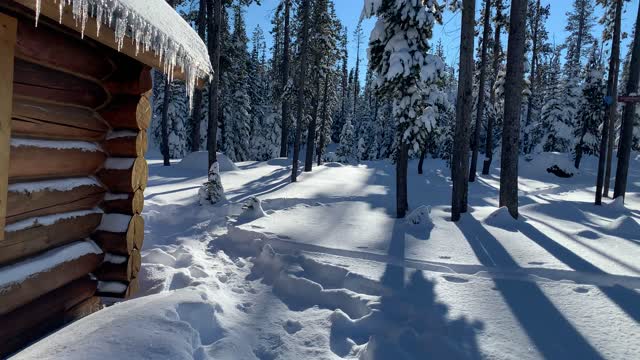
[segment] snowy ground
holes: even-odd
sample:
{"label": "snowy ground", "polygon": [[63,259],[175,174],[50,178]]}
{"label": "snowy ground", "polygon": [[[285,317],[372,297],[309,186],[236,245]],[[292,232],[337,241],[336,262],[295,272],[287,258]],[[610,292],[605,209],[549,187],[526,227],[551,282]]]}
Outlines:
{"label": "snowy ground", "polygon": [[[595,159],[586,159],[584,169],[572,179],[560,179],[543,171],[549,163],[562,155],[548,154],[532,162],[521,161],[521,220],[515,221],[497,207],[498,176],[482,176],[470,188],[470,212],[457,224],[449,222],[450,173],[442,161],[427,160],[423,177],[416,174],[416,163],[410,163],[410,207],[424,206],[418,224],[394,219],[394,166],[386,161],[353,166],[330,163],[300,177],[297,184],[289,184],[290,166],[286,159],[226,166],[222,176],[229,202],[216,206],[198,206],[196,193],[205,176],[197,168],[203,157],[167,168],[152,160],[145,207],[146,233],[140,297],[90,316],[24,350],[17,358],[86,358],[305,359],[481,359],[632,359],[640,352],[640,156],[633,160],[627,203],[593,207]],[[256,195],[262,206],[244,209],[243,204]]]}

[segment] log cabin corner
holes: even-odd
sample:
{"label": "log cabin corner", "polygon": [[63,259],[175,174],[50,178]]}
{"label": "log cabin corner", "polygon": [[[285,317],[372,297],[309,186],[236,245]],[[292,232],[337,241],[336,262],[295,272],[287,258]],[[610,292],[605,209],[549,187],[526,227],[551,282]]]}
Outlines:
{"label": "log cabin corner", "polygon": [[[157,68],[193,87],[206,81],[211,69],[205,46],[189,25],[162,0],[106,0],[8,0],[0,2],[0,324],[0,356],[7,355],[56,328],[101,309],[101,297],[127,298],[136,292],[145,222],[141,216],[148,173],[146,161],[147,133],[151,118],[150,96],[152,85],[150,69]],[[79,14],[83,6],[89,10]]]}

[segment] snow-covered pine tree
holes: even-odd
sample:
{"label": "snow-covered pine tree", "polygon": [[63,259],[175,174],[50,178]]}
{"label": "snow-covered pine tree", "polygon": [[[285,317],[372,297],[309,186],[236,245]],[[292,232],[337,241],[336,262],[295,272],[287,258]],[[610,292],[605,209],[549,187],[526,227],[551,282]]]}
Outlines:
{"label": "snow-covered pine tree", "polygon": [[228,94],[226,94],[228,101],[224,108],[224,123],[225,131],[224,152],[234,162],[250,160],[250,147],[252,115],[251,99],[249,93],[249,55],[247,49],[248,38],[246,32],[242,6],[238,3],[233,5],[233,14],[234,18],[233,31],[230,40],[229,67],[227,78]]}
{"label": "snow-covered pine tree", "polygon": [[[169,84],[168,92],[170,100],[167,104],[167,130],[167,149],[169,158],[178,159],[184,157],[189,151],[190,147],[187,129],[189,125],[189,117],[188,100],[186,94],[184,82],[179,81],[174,81]],[[154,82],[153,91],[153,120],[151,129],[153,144],[159,149],[161,149],[162,139],[162,116],[164,103],[165,87],[165,76],[157,71],[153,71],[153,78]]]}
{"label": "snow-covered pine tree", "polygon": [[536,148],[536,152],[569,152],[573,147],[573,122],[574,112],[578,108],[573,108],[568,96],[566,82],[561,81],[560,48],[557,48],[549,72],[549,79],[550,89],[548,89],[545,103],[541,111],[541,122],[538,136],[541,140]]}
{"label": "snow-covered pine tree", "polygon": [[342,163],[349,164],[356,163],[358,159],[357,154],[357,146],[355,132],[354,127],[352,124],[350,115],[346,117],[340,136],[340,139],[338,147],[336,151],[336,160]]}
{"label": "snow-covered pine tree", "polygon": [[376,17],[377,21],[370,38],[368,51],[369,63],[377,80],[377,90],[383,96],[394,100],[393,113],[397,127],[398,138],[397,165],[397,217],[404,217],[408,208],[407,187],[407,169],[409,150],[419,153],[422,142],[426,139],[432,120],[427,118],[431,112],[425,112],[425,86],[432,86],[444,68],[442,61],[434,55],[429,54],[432,31],[435,22],[441,22],[443,8],[433,0],[418,1],[406,0],[365,0],[363,12],[363,17],[368,18]]}
{"label": "snow-covered pine tree", "polygon": [[600,60],[599,46],[597,41],[594,41],[584,73],[583,99],[578,118],[579,121],[575,129],[576,145],[574,151],[575,167],[580,168],[581,161],[584,154],[589,155],[597,155],[600,142],[600,129],[604,116],[605,107],[604,98],[606,91],[606,86],[604,82],[604,68]]}

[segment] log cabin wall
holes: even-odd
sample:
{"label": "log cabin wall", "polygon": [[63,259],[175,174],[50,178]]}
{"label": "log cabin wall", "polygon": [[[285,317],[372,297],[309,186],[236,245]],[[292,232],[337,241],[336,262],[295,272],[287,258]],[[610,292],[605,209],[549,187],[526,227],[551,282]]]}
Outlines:
{"label": "log cabin wall", "polygon": [[[150,68],[133,59],[91,40],[81,39],[79,34],[41,17],[36,29],[32,11],[8,4],[0,4],[0,117],[0,324],[13,324],[0,327],[0,357],[18,349],[34,339],[64,324],[101,308],[100,296],[127,298],[136,291],[145,221],[141,217],[148,171],[144,157],[147,147],[147,130],[151,117],[149,98],[151,87]],[[13,40],[10,29],[2,29],[3,24],[14,23]],[[35,268],[41,269],[25,276],[24,270]],[[12,62],[13,72],[3,73]]]}

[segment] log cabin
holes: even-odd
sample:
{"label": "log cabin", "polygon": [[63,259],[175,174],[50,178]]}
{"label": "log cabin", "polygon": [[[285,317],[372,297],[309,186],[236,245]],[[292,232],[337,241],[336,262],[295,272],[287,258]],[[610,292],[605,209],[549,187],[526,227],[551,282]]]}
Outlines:
{"label": "log cabin", "polygon": [[184,79],[188,93],[209,79],[211,67],[205,45],[187,23],[163,0],[3,0],[0,4],[0,325],[0,357],[11,353],[46,333],[102,308],[101,297],[129,297],[137,290],[144,232],[143,205],[148,173],[146,160],[147,132],[151,118],[151,69],[156,68],[173,78]]}

